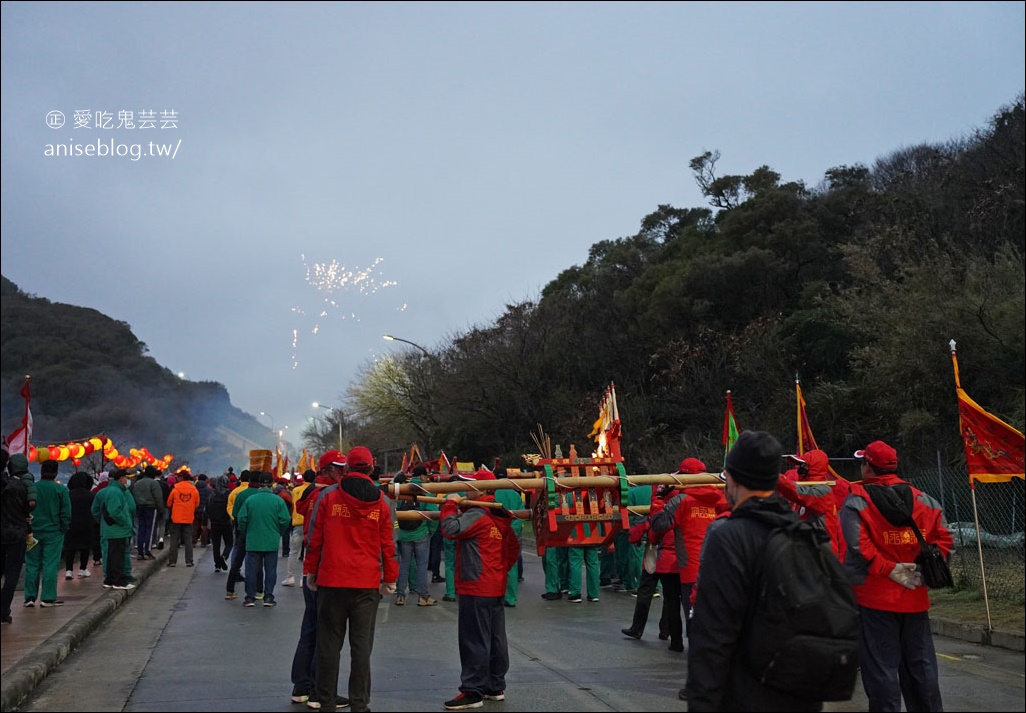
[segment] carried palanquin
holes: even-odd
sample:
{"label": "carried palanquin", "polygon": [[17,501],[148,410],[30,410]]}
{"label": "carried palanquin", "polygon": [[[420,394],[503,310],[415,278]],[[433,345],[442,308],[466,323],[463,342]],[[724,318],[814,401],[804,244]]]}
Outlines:
{"label": "carried palanquin", "polygon": [[[509,469],[507,478],[497,480],[412,483],[393,483],[388,486],[389,497],[435,502],[444,500],[439,495],[455,492],[465,493],[468,498],[460,504],[502,508],[499,503],[475,501],[474,494],[512,487],[524,496],[528,509],[510,512],[515,517],[532,521],[538,554],[543,554],[548,547],[599,545],[608,546],[619,531],[629,527],[628,514],[647,514],[648,506],[627,508],[630,485],[651,485],[666,484],[680,486],[722,484],[714,474],[663,474],[627,475],[620,450],[621,425],[616,401],[615,386],[610,384],[600,404],[599,415],[589,436],[597,445],[589,457],[580,457],[573,443],[565,456],[559,444],[554,448],[539,426],[539,434],[531,434],[541,453],[524,455],[524,470]],[[398,519],[418,518],[433,519],[438,517],[438,512],[420,511],[400,511],[395,514]],[[449,470],[454,473],[460,470],[452,470],[460,462],[454,460]],[[443,455],[433,466],[449,461]]]}

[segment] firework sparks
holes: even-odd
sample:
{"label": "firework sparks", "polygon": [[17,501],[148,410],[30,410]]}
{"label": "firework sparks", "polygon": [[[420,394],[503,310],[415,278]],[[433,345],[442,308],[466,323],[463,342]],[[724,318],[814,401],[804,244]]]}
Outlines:
{"label": "firework sparks", "polygon": [[[398,284],[395,280],[385,280],[379,267],[384,261],[382,257],[375,258],[372,264],[364,269],[346,267],[335,260],[323,263],[307,263],[306,256],[300,255],[306,271],[305,282],[319,294],[319,303],[314,311],[316,316],[307,331],[314,336],[320,332],[323,322],[331,318],[342,320],[359,321],[359,316],[350,303],[355,299],[365,298]],[[299,329],[292,329],[292,369],[298,368]],[[302,319],[308,316],[307,310],[300,306],[294,306],[291,311]],[[405,311],[407,304],[403,303],[396,311]]]}

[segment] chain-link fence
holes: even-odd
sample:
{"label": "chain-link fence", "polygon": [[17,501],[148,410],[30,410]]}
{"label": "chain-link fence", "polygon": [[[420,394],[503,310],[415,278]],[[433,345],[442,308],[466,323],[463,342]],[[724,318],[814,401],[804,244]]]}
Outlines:
{"label": "chain-link fence", "polygon": [[972,489],[966,470],[935,468],[921,470],[903,476],[907,481],[935,498],[942,504],[947,522],[954,538],[955,549],[949,562],[957,588],[983,592],[985,576],[987,592],[990,597],[1023,600],[1026,596],[1026,550],[1024,546],[1024,489],[1024,480],[1019,477],[1000,483],[978,482]]}

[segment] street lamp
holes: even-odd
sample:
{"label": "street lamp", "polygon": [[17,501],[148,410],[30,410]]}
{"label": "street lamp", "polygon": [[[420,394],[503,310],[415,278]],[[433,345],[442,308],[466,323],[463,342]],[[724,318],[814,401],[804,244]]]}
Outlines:
{"label": "street lamp", "polygon": [[342,414],[338,410],[315,401],[311,405],[316,408],[321,408],[335,412],[338,418],[339,438],[339,451],[343,451],[343,423]]}
{"label": "street lamp", "polygon": [[430,352],[422,346],[412,341],[394,336],[389,334],[384,334],[383,337],[385,340],[394,341],[399,341],[410,345],[415,347],[421,351],[426,356],[430,357]]}
{"label": "street lamp", "polygon": [[271,430],[273,431],[275,430],[274,425],[274,420],[272,415],[266,412],[262,411],[258,413],[260,414],[259,415],[267,417],[270,421],[271,426]]}

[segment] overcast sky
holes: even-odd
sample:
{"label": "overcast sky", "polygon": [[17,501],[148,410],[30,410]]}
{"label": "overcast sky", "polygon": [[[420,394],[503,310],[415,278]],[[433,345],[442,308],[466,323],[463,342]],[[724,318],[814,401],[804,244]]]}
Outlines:
{"label": "overcast sky", "polygon": [[763,165],[814,188],[832,166],[866,164],[903,147],[958,139],[982,126],[1025,87],[1024,2],[568,3],[46,3],[2,3],[2,274],[31,295],[95,309],[129,324],[160,364],[191,379],[224,383],[234,404],[295,439],[316,400],[335,407],[361,367],[406,345],[381,339],[387,332],[432,349],[473,326],[490,324],[509,304],[532,298],[564,269],[584,263],[591,244],[633,235],[660,203],[685,208],[706,206],[687,164],[706,150],[720,150],[719,174],[746,174]]}

